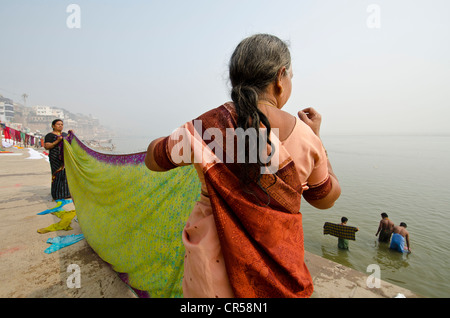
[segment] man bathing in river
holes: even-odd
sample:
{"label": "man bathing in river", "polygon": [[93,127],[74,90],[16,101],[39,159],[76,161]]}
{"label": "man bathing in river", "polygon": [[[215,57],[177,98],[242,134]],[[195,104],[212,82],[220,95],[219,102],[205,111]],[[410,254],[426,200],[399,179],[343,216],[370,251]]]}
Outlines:
{"label": "man bathing in river", "polygon": [[[400,226],[394,226],[390,248],[398,251],[404,253],[409,253],[411,252],[409,239],[409,232],[406,230],[407,224],[401,221]],[[407,247],[405,247],[405,242],[406,240]]]}
{"label": "man bathing in river", "polygon": [[382,219],[379,224],[379,227],[375,236],[378,236],[379,233],[379,239],[378,237],[379,242],[385,242],[389,243],[394,227],[394,223],[389,219],[387,214],[383,212],[381,215]]}

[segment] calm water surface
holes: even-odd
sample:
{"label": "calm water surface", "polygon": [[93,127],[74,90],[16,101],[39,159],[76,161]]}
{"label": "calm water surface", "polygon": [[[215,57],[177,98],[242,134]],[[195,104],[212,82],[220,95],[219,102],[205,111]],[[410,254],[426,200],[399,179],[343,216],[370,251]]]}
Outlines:
{"label": "calm water surface", "polygon": [[[334,207],[328,210],[317,210],[304,203],[302,207],[305,237],[305,247],[308,251],[365,273],[369,264],[378,264],[381,269],[381,279],[398,285],[428,297],[450,297],[450,278],[449,257],[450,235],[448,229],[450,225],[450,190],[447,179],[450,174],[450,136],[332,136],[323,138],[324,144],[328,151],[332,165],[342,187],[342,194]],[[380,219],[380,212],[386,212],[396,225],[404,221],[410,234],[411,254],[403,254],[391,251],[386,243],[379,244],[375,235]],[[338,223],[343,215],[349,219],[348,224],[360,228],[355,241],[351,241],[348,252],[337,249],[337,238],[328,235],[324,236],[322,230],[323,222],[328,221]]]}
{"label": "calm water surface", "polygon": [[[324,136],[323,141],[328,151],[331,162],[342,187],[342,194],[334,207],[328,210],[316,210],[303,201],[302,209],[306,250],[323,257],[368,274],[367,267],[371,264],[378,264],[381,269],[381,279],[411,290],[426,297],[450,297],[450,269],[449,258],[450,236],[450,188],[448,184],[450,173],[450,136]],[[397,226],[401,221],[406,223],[410,234],[411,254],[403,254],[389,250],[388,244],[379,244],[375,235],[380,219],[380,212],[386,212]],[[328,221],[338,223],[343,215],[349,219],[348,224],[360,228],[355,241],[351,241],[348,252],[337,249],[337,238],[323,234],[323,224]],[[149,141],[157,136],[149,136],[140,139],[120,138],[114,140],[118,152],[127,153],[145,151]]]}

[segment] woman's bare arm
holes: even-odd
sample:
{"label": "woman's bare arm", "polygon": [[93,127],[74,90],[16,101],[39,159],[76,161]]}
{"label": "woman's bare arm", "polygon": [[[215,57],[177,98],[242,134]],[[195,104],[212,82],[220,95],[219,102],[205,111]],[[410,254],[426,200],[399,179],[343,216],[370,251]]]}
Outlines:
{"label": "woman's bare arm", "polygon": [[154,158],[154,149],[158,142],[159,142],[165,138],[161,137],[154,140],[149,144],[146,155],[145,160],[145,164],[149,170],[163,172],[161,171],[166,171],[166,170],[160,167],[159,167]]}

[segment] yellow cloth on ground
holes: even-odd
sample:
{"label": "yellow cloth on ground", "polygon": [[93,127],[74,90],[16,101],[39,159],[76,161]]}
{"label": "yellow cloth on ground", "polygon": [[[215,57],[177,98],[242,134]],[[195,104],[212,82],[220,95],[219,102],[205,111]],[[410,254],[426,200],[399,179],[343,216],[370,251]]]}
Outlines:
{"label": "yellow cloth on ground", "polygon": [[45,228],[39,229],[36,231],[41,234],[47,233],[53,231],[66,230],[64,231],[72,230],[71,223],[73,219],[76,215],[76,211],[74,210],[70,210],[72,211],[61,211],[50,213],[61,219],[58,223],[53,224]]}

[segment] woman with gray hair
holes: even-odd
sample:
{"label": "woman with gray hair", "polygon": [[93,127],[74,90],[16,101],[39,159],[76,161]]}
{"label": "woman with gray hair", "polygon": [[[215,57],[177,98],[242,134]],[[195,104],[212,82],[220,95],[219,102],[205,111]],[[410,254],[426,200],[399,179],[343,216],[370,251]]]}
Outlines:
{"label": "woman with gray hair", "polygon": [[150,143],[145,161],[148,168],[154,171],[164,171],[191,164],[196,168],[201,185],[200,199],[195,205],[183,231],[182,238],[186,251],[184,264],[183,297],[309,297],[313,291],[312,280],[304,261],[302,218],[300,207],[302,195],[315,208],[324,209],[331,207],[340,195],[340,186],[332,170],[319,135],[321,116],[311,107],[298,112],[298,118],[281,110],[291,95],[293,74],[290,53],[287,45],[276,36],[265,34],[256,34],[245,39],[237,46],[230,60],[229,69],[232,101],[209,111],[180,127],[169,136],[156,139]]}

